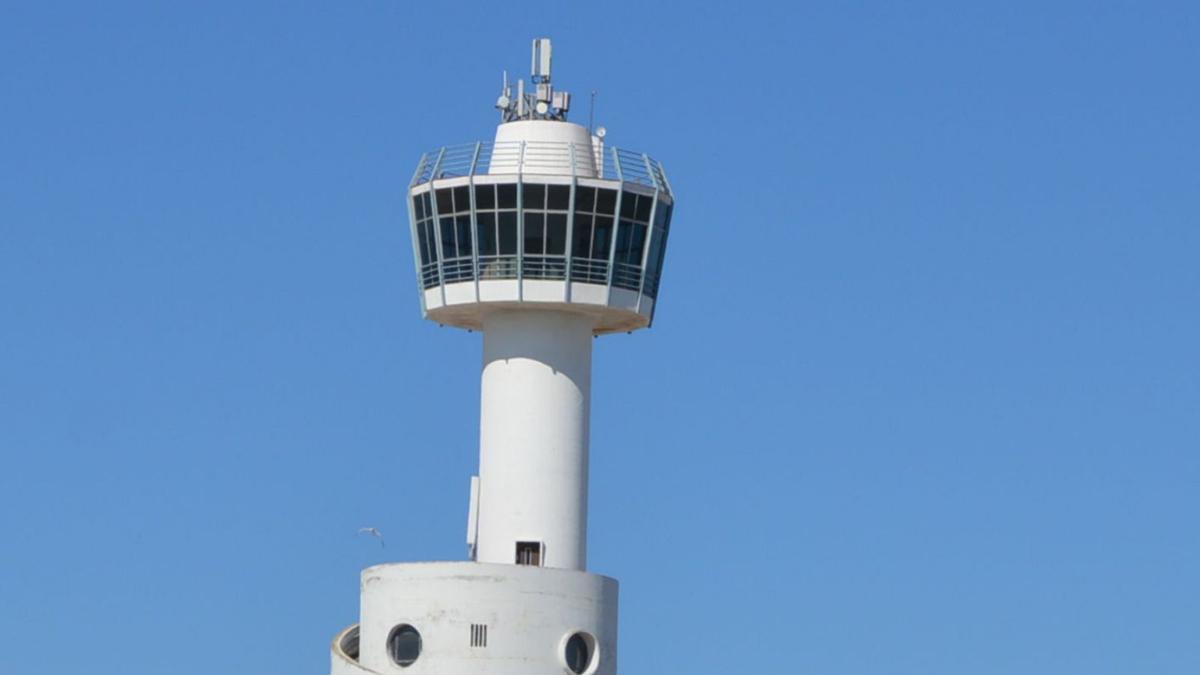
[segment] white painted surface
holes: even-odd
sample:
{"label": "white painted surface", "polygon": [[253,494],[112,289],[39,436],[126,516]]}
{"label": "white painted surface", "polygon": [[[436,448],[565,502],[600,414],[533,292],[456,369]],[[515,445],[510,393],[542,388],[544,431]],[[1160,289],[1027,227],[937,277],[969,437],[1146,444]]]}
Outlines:
{"label": "white painted surface", "polygon": [[[363,571],[358,667],[379,673],[419,675],[568,675],[561,651],[564,638],[579,630],[595,636],[598,648],[590,675],[616,675],[618,586],[614,579],[579,571],[461,562],[383,564]],[[392,628],[406,623],[420,631],[422,652],[413,664],[403,669],[392,663],[385,644]],[[471,624],[487,624],[487,647],[474,647],[470,645]],[[361,671],[345,667],[339,672],[335,653],[335,675],[360,675]]]}
{"label": "white painted surface", "polygon": [[[487,316],[497,311],[525,308],[550,311],[558,311],[587,315],[592,323],[595,335],[631,331],[647,327],[649,323],[648,297],[644,297],[641,314],[636,311],[636,292],[614,288],[609,305],[604,302],[611,296],[604,285],[571,282],[571,300],[566,302],[566,282],[549,280],[525,280],[523,290],[517,280],[488,280],[479,282],[480,302],[441,303],[441,286],[425,292],[427,318],[440,324],[474,330],[482,330]],[[464,282],[446,286],[448,296],[464,297],[467,292],[473,292],[473,284]],[[452,286],[460,287],[452,294],[449,290]]]}
{"label": "white painted surface", "polygon": [[446,304],[464,304],[473,303],[477,301],[475,293],[475,285],[474,281],[447,283],[445,289]]}
{"label": "white painted surface", "polygon": [[538,541],[544,544],[544,566],[585,570],[590,380],[593,326],[591,318],[583,314],[534,310],[510,310],[491,313],[484,320],[484,356],[481,391],[480,503],[477,558],[481,562],[514,564],[516,541]]}
{"label": "white painted surface", "polygon": [[[498,125],[495,138],[495,149],[488,168],[488,174],[508,174],[523,173],[549,175],[572,175],[572,162],[567,147],[573,143],[575,150],[574,174],[594,178],[597,174],[595,167],[591,136],[585,127],[569,122],[545,120],[521,120]],[[524,162],[519,149],[519,142],[526,142]]]}

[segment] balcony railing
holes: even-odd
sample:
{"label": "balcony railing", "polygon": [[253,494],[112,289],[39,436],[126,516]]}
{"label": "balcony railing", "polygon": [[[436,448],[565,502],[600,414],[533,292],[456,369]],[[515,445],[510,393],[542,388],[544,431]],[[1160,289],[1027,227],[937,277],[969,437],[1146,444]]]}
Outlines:
{"label": "balcony railing", "polygon": [[645,154],[618,148],[563,142],[533,141],[513,141],[509,142],[479,142],[444,147],[422,154],[409,188],[436,180],[463,176],[520,174],[566,175],[641,184],[671,194],[670,186],[661,163]]}

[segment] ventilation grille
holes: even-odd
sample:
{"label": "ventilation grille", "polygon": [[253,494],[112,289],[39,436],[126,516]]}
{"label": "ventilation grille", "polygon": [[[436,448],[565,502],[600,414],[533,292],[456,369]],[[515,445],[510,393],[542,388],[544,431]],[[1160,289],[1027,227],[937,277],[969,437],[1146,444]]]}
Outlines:
{"label": "ventilation grille", "polygon": [[471,632],[470,643],[471,647],[478,647],[482,648],[487,646],[488,628],[487,624],[471,624]]}

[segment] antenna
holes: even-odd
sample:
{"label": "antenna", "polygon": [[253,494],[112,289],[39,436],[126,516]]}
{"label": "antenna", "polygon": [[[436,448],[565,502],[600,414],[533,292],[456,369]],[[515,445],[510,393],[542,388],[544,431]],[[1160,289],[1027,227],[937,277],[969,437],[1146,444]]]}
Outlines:
{"label": "antenna", "polygon": [[594,125],[594,116],[597,91],[592,89],[590,97],[589,117],[588,128],[589,133],[592,132]]}
{"label": "antenna", "polygon": [[536,84],[551,83],[551,67],[552,47],[550,38],[539,38],[533,40],[532,49],[532,63],[531,67],[532,81]]}
{"label": "antenna", "polygon": [[517,80],[517,95],[513,97],[507,74],[505,70],[501,96],[497,100],[495,107],[501,111],[502,123],[523,120],[545,120],[566,121],[566,115],[570,107],[571,95],[564,91],[555,91],[551,82],[552,62],[552,44],[550,38],[537,38],[532,41],[531,56],[531,86],[527,95],[524,80]]}

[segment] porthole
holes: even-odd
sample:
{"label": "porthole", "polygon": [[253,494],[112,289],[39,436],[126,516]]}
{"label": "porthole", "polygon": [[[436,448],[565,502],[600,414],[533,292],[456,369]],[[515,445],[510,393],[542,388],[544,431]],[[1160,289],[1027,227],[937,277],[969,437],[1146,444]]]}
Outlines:
{"label": "porthole", "polygon": [[413,626],[406,624],[401,624],[392,629],[387,641],[387,647],[389,655],[396,664],[405,668],[415,662],[421,653],[422,643],[420,634]]}
{"label": "porthole", "polygon": [[576,632],[568,637],[563,646],[563,658],[568,669],[578,675],[582,675],[593,670],[592,666],[596,656],[596,647],[595,638],[588,633]]}

